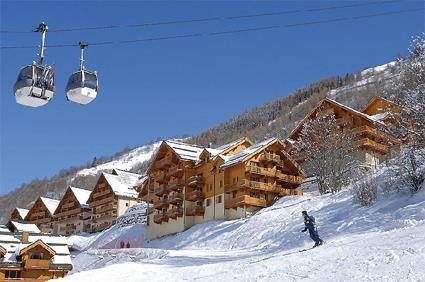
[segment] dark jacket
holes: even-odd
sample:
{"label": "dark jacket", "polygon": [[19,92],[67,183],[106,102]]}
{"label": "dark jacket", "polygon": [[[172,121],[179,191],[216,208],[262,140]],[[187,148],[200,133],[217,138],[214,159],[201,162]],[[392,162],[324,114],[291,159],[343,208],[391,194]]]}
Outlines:
{"label": "dark jacket", "polygon": [[316,226],[315,219],[313,216],[306,215],[308,216],[304,216],[304,222],[305,226],[304,230],[301,231],[304,232],[308,230],[311,231],[315,230]]}

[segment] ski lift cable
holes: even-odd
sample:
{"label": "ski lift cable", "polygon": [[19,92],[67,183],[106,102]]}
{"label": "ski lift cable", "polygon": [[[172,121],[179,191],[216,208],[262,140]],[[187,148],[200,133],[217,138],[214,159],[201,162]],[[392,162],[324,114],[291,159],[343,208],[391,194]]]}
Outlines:
{"label": "ski lift cable", "polygon": [[[298,27],[303,26],[308,26],[347,21],[355,21],[372,18],[414,12],[424,11],[425,8],[418,8],[416,9],[410,9],[404,10],[383,12],[374,14],[352,16],[348,17],[342,17],[306,22],[297,23],[282,25],[264,26],[230,30],[220,31],[215,32],[193,33],[167,36],[146,38],[126,40],[117,41],[87,42],[91,46],[103,46],[117,44],[125,44],[136,43],[177,39],[193,38],[207,36],[215,36],[248,32],[269,30]],[[20,46],[0,46],[0,49],[11,49],[38,48],[38,45],[24,45]],[[76,43],[74,44],[59,44],[47,45],[46,48],[75,47],[80,45]]]}
{"label": "ski lift cable", "polygon": [[[320,8],[291,10],[274,12],[266,12],[253,14],[230,16],[224,16],[200,18],[181,20],[162,21],[133,24],[123,24],[99,26],[74,27],[58,29],[53,29],[49,30],[49,33],[56,32],[69,32],[91,30],[105,30],[123,28],[132,28],[147,27],[165,25],[170,25],[200,22],[206,22],[224,20],[234,20],[251,18],[275,16],[307,12],[317,12],[349,8],[385,4],[390,4],[398,2],[405,2],[405,0],[389,0],[387,1],[380,1],[368,2],[353,4],[336,6],[332,6]],[[32,33],[34,30],[9,29],[0,30],[0,33]]]}

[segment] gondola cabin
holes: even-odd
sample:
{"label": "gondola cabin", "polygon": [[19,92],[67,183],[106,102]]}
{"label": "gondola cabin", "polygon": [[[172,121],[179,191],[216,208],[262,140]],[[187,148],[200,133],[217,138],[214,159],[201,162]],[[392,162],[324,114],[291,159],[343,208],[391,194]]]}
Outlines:
{"label": "gondola cabin", "polygon": [[71,75],[68,82],[66,89],[66,95],[68,100],[80,104],[87,104],[96,98],[98,90],[98,81],[97,74],[94,70],[94,72],[86,70],[79,70]]}

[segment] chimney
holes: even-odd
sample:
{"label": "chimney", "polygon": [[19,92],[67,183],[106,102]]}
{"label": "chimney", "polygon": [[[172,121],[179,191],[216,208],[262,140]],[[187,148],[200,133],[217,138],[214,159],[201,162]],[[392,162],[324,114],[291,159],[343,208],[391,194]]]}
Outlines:
{"label": "chimney", "polygon": [[29,233],[28,231],[24,231],[23,230],[22,235],[21,243],[25,244],[29,243]]}

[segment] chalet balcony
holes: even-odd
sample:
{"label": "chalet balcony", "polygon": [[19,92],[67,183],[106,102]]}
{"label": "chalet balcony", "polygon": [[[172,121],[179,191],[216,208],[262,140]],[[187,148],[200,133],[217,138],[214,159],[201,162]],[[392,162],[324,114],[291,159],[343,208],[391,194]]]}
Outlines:
{"label": "chalet balcony", "polygon": [[293,189],[291,189],[283,188],[279,194],[281,196],[289,196],[296,195],[301,196],[304,194],[302,193],[304,192]]}
{"label": "chalet balcony", "polygon": [[51,260],[41,259],[28,259],[24,261],[24,268],[27,269],[49,269],[50,261]]}
{"label": "chalet balcony", "polygon": [[258,198],[252,197],[248,195],[243,195],[227,200],[225,200],[224,205],[225,205],[225,209],[241,207],[248,205],[248,206],[267,207],[267,203],[265,199]]}
{"label": "chalet balcony", "polygon": [[246,179],[237,182],[233,184],[225,186],[225,192],[228,193],[235,191],[236,191],[242,188],[246,188],[264,191],[269,192],[279,193],[281,191],[282,187],[279,185],[262,182],[251,181]]}
{"label": "chalet balcony", "polygon": [[177,207],[170,209],[168,212],[168,214],[169,218],[176,219],[178,218],[176,217],[182,217],[183,215],[183,208],[181,207]]}
{"label": "chalet balcony", "polygon": [[194,205],[196,206],[187,207],[186,210],[186,215],[189,216],[203,216],[205,212],[205,207],[201,206],[200,206]]}
{"label": "chalet balcony", "polygon": [[389,148],[385,145],[378,143],[372,140],[367,138],[362,138],[364,139],[361,139],[356,142],[357,146],[361,148],[365,148],[373,150],[378,152],[382,154],[385,154],[389,152]]}
{"label": "chalet balcony", "polygon": [[166,209],[168,208],[169,204],[169,203],[168,199],[164,199],[166,198],[160,200],[154,204],[154,208],[159,210]]}
{"label": "chalet balcony", "polygon": [[117,204],[115,203],[111,203],[113,204],[102,205],[104,206],[97,207],[95,213],[100,213],[108,211],[115,210],[117,209]]}
{"label": "chalet balcony", "polygon": [[116,202],[114,196],[112,196],[110,197],[94,201],[90,203],[90,207],[93,207],[101,205],[107,203],[112,203]]}
{"label": "chalet balcony", "polygon": [[182,177],[184,173],[184,171],[183,166],[179,165],[177,165],[172,167],[171,167],[168,172],[169,175],[171,176],[178,177]]}
{"label": "chalet balcony", "polygon": [[159,183],[164,183],[166,178],[166,173],[163,171],[161,171],[154,176],[154,180]]}
{"label": "chalet balcony", "polygon": [[168,222],[169,217],[167,213],[160,212],[162,213],[155,214],[154,217],[154,222],[158,224],[161,224],[163,222]]}
{"label": "chalet balcony", "polygon": [[282,172],[278,170],[276,173],[276,177],[281,181],[282,181],[293,184],[302,184],[303,180],[304,182],[304,177],[300,176],[296,176],[290,175],[283,173]]}
{"label": "chalet balcony", "polygon": [[162,196],[169,193],[169,191],[168,186],[164,184],[165,185],[162,185],[154,190],[155,195],[160,196]]}
{"label": "chalet balcony", "polygon": [[274,169],[255,166],[254,166],[251,165],[246,167],[246,172],[252,174],[262,175],[270,177],[275,177],[276,175],[276,170]]}
{"label": "chalet balcony", "polygon": [[156,162],[156,168],[159,169],[164,169],[171,166],[172,164],[172,156],[170,155],[168,155]]}
{"label": "chalet balcony", "polygon": [[171,191],[176,191],[181,192],[184,186],[184,180],[181,178],[174,178],[168,182],[168,186]]}
{"label": "chalet balcony", "polygon": [[352,129],[352,133],[357,136],[368,136],[379,139],[380,140],[388,142],[392,142],[394,144],[398,144],[402,143],[396,138],[384,132],[371,127],[366,125]]}
{"label": "chalet balcony", "polygon": [[147,214],[152,214],[155,210],[155,208],[153,207],[149,207],[147,210]]}
{"label": "chalet balcony", "polygon": [[95,199],[101,197],[105,195],[112,194],[110,190],[108,188],[107,190],[101,191],[94,193],[92,197]]}
{"label": "chalet balcony", "polygon": [[190,192],[186,193],[186,200],[189,201],[200,201],[204,199],[205,197],[204,193],[203,192],[199,190],[197,190]]}
{"label": "chalet balcony", "polygon": [[184,194],[180,192],[175,192],[170,195],[169,196],[169,201],[170,203],[175,205],[179,205],[183,202],[184,198]]}
{"label": "chalet balcony", "polygon": [[199,175],[195,175],[188,178],[187,185],[190,187],[202,187],[204,183],[204,181],[203,177]]}
{"label": "chalet balcony", "polygon": [[266,152],[260,155],[260,160],[263,161],[267,161],[271,162],[280,163],[280,156],[274,153]]}

